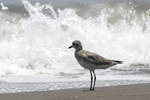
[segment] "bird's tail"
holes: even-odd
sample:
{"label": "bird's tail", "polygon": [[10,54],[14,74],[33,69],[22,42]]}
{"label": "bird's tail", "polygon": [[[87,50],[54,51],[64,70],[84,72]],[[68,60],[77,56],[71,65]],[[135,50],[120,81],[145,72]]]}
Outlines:
{"label": "bird's tail", "polygon": [[118,64],[122,64],[124,62],[122,61],[117,61],[113,60]]}

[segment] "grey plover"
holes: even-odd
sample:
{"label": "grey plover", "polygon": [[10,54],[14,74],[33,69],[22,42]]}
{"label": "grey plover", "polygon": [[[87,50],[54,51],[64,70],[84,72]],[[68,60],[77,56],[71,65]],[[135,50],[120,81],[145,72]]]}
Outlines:
{"label": "grey plover", "polygon": [[[75,48],[75,57],[80,65],[85,68],[88,69],[89,69],[91,76],[91,78],[90,91],[94,91],[96,79],[95,69],[106,69],[110,67],[118,64],[122,64],[122,61],[110,60],[106,59],[103,57],[95,53],[90,52],[85,50],[83,50],[81,42],[77,40],[76,40],[72,42],[72,45],[67,49],[73,48],[71,47]],[[93,77],[92,72],[94,75],[94,80],[93,89],[92,87]]]}

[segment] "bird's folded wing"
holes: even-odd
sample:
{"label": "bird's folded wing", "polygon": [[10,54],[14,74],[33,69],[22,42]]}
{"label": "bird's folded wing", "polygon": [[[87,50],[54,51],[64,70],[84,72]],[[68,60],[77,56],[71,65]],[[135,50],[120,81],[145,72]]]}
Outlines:
{"label": "bird's folded wing", "polygon": [[94,54],[89,52],[88,54],[84,55],[82,55],[83,58],[82,59],[87,61],[93,64],[98,65],[105,65],[112,64],[112,62],[111,61],[104,58],[96,54]]}

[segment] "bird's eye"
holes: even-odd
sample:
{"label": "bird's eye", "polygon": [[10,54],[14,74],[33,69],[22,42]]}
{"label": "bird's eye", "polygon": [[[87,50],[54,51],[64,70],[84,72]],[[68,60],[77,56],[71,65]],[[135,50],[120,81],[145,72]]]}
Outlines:
{"label": "bird's eye", "polygon": [[75,43],[72,43],[72,45],[75,45]]}

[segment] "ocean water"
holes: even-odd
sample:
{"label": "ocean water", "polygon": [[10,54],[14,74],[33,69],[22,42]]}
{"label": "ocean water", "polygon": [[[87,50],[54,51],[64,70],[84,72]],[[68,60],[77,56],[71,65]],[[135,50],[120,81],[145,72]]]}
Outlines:
{"label": "ocean water", "polygon": [[[6,89],[2,85],[3,83],[8,82],[8,84],[28,83],[43,82],[69,82],[74,81],[74,83],[79,83],[75,81],[85,82],[90,81],[90,75],[88,70],[84,69],[79,65],[74,57],[74,49],[68,50],[68,48],[74,40],[79,40],[83,43],[83,48],[92,52],[95,52],[106,58],[110,59],[119,60],[123,61],[124,63],[105,70],[96,70],[97,80],[103,80],[103,82],[107,81],[110,86],[112,81],[107,80],[115,80],[120,83],[125,80],[124,84],[128,84],[132,83],[131,80],[136,81],[133,83],[139,83],[139,80],[143,80],[143,82],[149,82],[150,78],[150,2],[147,0],[77,0],[17,0],[13,0],[9,1],[5,0],[0,0],[0,79],[1,83],[0,87],[4,88],[4,93],[10,91]],[[62,86],[64,90],[66,86]],[[98,85],[101,86],[106,86],[104,85]]]}

